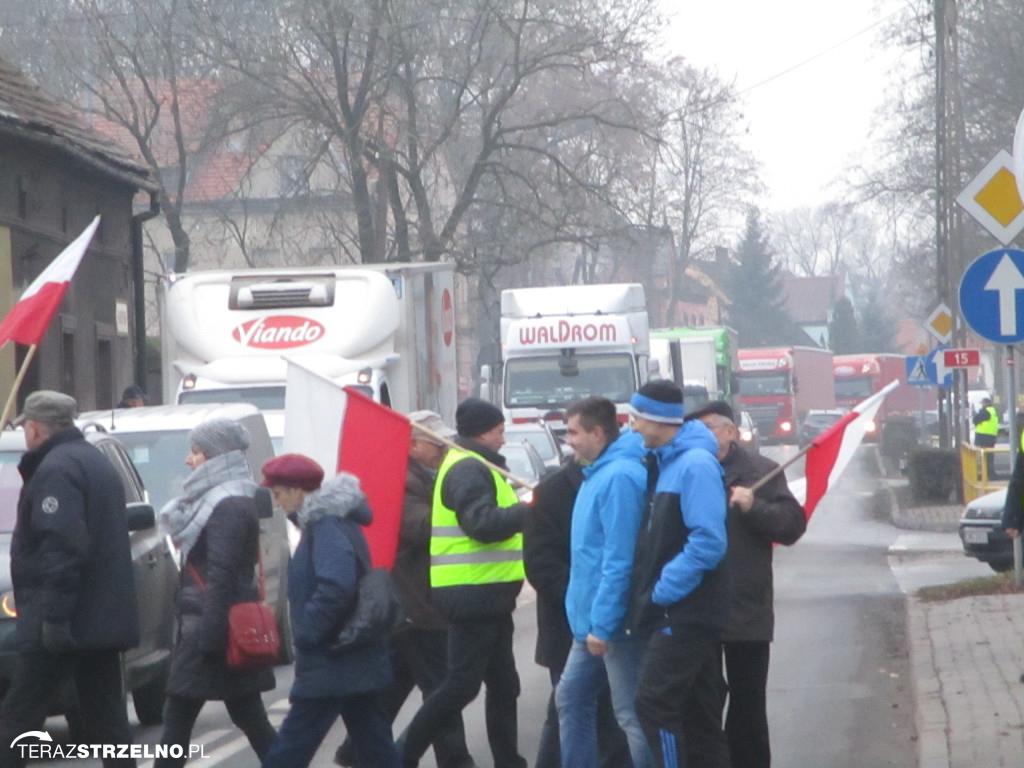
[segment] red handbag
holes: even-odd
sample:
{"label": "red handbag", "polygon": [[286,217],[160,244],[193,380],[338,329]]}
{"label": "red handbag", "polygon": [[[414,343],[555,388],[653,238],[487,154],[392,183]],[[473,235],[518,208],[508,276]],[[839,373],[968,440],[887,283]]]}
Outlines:
{"label": "red handbag", "polygon": [[[278,661],[281,641],[274,613],[265,602],[265,578],[262,566],[262,552],[258,551],[260,601],[238,603],[231,606],[228,613],[228,628],[226,650],[226,662],[228,667],[234,669],[254,669],[272,666]],[[202,590],[206,592],[206,586],[196,569],[189,563],[190,572]]]}
{"label": "red handbag", "polygon": [[228,634],[226,652],[226,660],[228,667],[235,669],[249,669],[273,666],[279,657],[280,639],[275,617],[269,606],[262,602],[248,602],[232,605],[228,612]]}

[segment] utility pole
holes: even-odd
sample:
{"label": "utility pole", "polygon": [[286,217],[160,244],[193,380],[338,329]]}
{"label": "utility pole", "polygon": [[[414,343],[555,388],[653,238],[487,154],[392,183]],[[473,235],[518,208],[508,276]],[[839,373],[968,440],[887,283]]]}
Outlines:
{"label": "utility pole", "polygon": [[[961,146],[964,133],[962,107],[959,85],[959,68],[956,29],[957,11],[956,0],[933,0],[933,14],[935,29],[935,114],[936,232],[936,285],[937,301],[950,307],[954,318],[960,318],[956,289],[964,270],[961,218],[955,199],[961,185]],[[966,397],[966,377],[958,373],[954,377],[952,391],[940,387],[940,445],[947,449],[962,438],[959,412]],[[965,332],[961,324],[954,322],[953,346],[964,346]]]}

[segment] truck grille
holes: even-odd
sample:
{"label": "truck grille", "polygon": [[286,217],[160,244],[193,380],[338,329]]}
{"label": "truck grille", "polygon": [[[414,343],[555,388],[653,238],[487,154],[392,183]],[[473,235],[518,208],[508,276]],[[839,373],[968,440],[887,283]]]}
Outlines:
{"label": "truck grille", "polygon": [[301,280],[294,280],[283,277],[277,280],[263,279],[259,282],[243,279],[232,279],[229,302],[229,309],[275,309],[331,306],[333,302],[335,281],[333,276],[327,276],[323,279],[305,277]]}
{"label": "truck grille", "polygon": [[762,438],[770,437],[774,433],[778,415],[778,405],[768,404],[766,405],[744,405],[744,409],[748,412],[755,423]]}

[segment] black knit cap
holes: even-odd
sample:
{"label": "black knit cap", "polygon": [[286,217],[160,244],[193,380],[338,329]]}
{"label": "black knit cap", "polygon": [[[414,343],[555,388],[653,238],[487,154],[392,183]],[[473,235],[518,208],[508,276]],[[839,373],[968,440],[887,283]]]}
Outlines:
{"label": "black knit cap", "polygon": [[735,423],[735,418],[733,408],[725,400],[716,400],[704,404],[685,415],[684,421],[688,421],[701,418],[706,415],[715,414],[720,415]]}
{"label": "black knit cap", "polygon": [[458,434],[463,437],[472,438],[487,432],[505,420],[501,410],[489,402],[476,398],[469,398],[458,405],[456,412],[456,426]]}
{"label": "black knit cap", "polygon": [[670,380],[662,379],[656,379],[643,384],[637,392],[641,395],[663,403],[683,403],[683,393],[680,387]]}

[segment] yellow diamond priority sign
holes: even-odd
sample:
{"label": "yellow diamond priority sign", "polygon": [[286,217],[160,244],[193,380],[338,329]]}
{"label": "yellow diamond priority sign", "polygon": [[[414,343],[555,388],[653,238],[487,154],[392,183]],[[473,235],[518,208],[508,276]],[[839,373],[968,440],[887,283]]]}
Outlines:
{"label": "yellow diamond priority sign", "polygon": [[953,328],[953,317],[951,311],[944,303],[940,303],[925,322],[925,329],[941,343],[948,343],[951,339]]}
{"label": "yellow diamond priority sign", "polygon": [[971,216],[1004,245],[1008,245],[1024,228],[1024,208],[1013,171],[1013,157],[1002,149],[963,190],[956,200]]}

